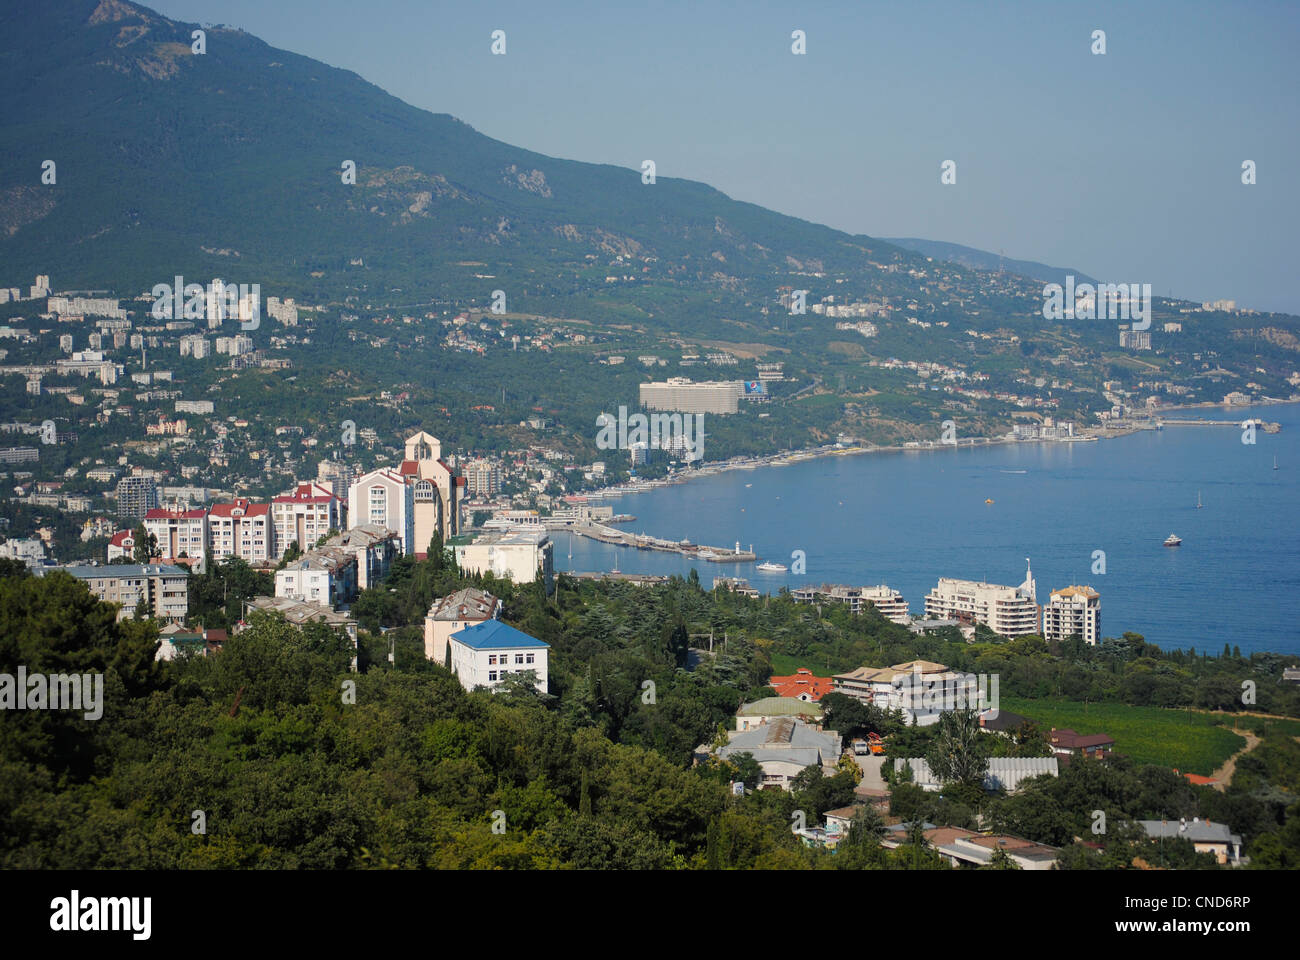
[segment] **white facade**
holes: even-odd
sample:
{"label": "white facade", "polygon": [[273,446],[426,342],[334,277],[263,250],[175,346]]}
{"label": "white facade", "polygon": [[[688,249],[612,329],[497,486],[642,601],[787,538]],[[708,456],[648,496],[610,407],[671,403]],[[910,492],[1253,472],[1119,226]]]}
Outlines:
{"label": "white facade", "polygon": [[517,584],[534,582],[541,567],[547,593],[553,588],[553,544],[545,532],[516,531],[503,534],[491,534],[481,537],[472,544],[460,545],[455,548],[457,564],[464,571],[478,573],[491,573],[497,577],[509,577]]}
{"label": "white facade", "polygon": [[498,620],[488,620],[457,632],[449,637],[453,673],[465,689],[472,690],[480,686],[493,690],[508,674],[534,671],[536,675],[535,688],[542,693],[548,693],[548,645]]}
{"label": "white facade", "polygon": [[1036,586],[1031,570],[1027,564],[1026,580],[1018,587],[1003,586],[968,580],[941,578],[936,587],[925,597],[925,612],[927,617],[950,618],[985,624],[997,634],[1010,637],[1036,633],[1039,628],[1038,607],[1036,603]]}
{"label": "white facade", "polygon": [[214,504],[208,516],[209,548],[215,560],[236,555],[250,564],[265,564],[275,557],[274,529],[270,522],[270,510],[268,504],[255,504],[244,498],[238,498],[230,504]]}
{"label": "white facade", "polygon": [[154,555],[171,559],[182,557],[203,559],[208,542],[207,511],[202,509],[182,510],[155,509],[148,512],[143,522],[147,534],[152,535],[156,540],[157,546]]}
{"label": "white facade", "polygon": [[1051,593],[1048,604],[1044,606],[1042,631],[1043,639],[1061,641],[1078,634],[1089,646],[1100,643],[1100,601],[1098,592],[1087,586],[1071,586]]}
{"label": "white facade", "polygon": [[277,551],[282,553],[291,543],[298,543],[300,551],[311,549],[327,532],[343,530],[343,503],[334,493],[332,488],[322,484],[310,482],[299,484],[294,492],[273,498],[271,505],[272,520],[275,530]]}
{"label": "white facade", "polygon": [[372,524],[381,525],[398,534],[400,551],[404,554],[415,553],[414,487],[407,484],[401,474],[387,468],[381,468],[363,475],[348,488],[348,517],[351,525]]}

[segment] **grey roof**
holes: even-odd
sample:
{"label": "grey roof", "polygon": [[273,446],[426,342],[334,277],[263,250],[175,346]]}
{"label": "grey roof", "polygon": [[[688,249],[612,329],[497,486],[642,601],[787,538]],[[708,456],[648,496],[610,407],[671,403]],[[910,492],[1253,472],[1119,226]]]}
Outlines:
{"label": "grey roof", "polygon": [[98,566],[82,565],[74,565],[63,568],[72,576],[82,579],[113,578],[135,578],[160,575],[173,576],[187,576],[189,571],[179,566],[164,564],[150,564],[146,565],[131,564],[127,565],[102,565]]}
{"label": "grey roof", "polygon": [[787,719],[738,733],[717,753],[724,758],[735,753],[746,752],[753,754],[756,760],[782,760],[809,765],[836,760],[840,753],[840,736],[832,731],[819,731],[806,724]]}
{"label": "grey roof", "polygon": [[[1059,777],[1059,763],[1057,757],[1042,757],[1014,758],[990,758],[983,788],[989,790],[1004,789],[1008,792],[1014,792],[1022,781],[1046,774]],[[914,782],[918,784],[936,784],[940,783],[923,757],[894,760],[895,771],[901,772],[905,764],[911,764]]]}
{"label": "grey roof", "polygon": [[1138,821],[1150,838],[1166,837],[1171,838],[1181,837],[1194,842],[1209,842],[1241,844],[1240,836],[1233,834],[1227,825],[1196,818],[1190,821],[1160,820],[1142,820]]}

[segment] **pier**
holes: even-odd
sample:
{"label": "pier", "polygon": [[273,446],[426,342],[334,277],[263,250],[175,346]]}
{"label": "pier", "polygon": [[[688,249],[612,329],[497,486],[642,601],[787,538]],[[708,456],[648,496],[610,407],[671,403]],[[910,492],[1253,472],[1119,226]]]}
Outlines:
{"label": "pier", "polygon": [[652,537],[644,534],[638,535],[623,532],[598,523],[588,521],[566,524],[564,528],[574,533],[611,545],[672,553],[716,563],[744,563],[757,561],[758,557],[752,550],[741,550],[738,542],[732,547],[720,547],[695,544],[686,539],[675,541]]}
{"label": "pier", "polygon": [[1268,422],[1258,418],[1237,420],[1178,419],[1160,418],[1156,423],[1163,426],[1227,426],[1240,428],[1243,423],[1252,423],[1258,428],[1269,434],[1278,433],[1281,429],[1281,424],[1274,422]]}

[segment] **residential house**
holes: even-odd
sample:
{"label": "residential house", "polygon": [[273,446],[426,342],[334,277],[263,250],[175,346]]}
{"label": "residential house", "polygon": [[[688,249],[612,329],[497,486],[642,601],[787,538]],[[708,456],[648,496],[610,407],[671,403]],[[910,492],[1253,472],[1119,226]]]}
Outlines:
{"label": "residential house", "polygon": [[442,665],[446,660],[448,639],[453,634],[471,625],[499,618],[504,603],[488,592],[474,588],[466,588],[435,600],[426,615],[424,627],[425,652],[427,658]]}
{"label": "residential house", "polygon": [[535,689],[544,694],[548,692],[548,645],[497,619],[488,619],[462,629],[448,636],[453,673],[468,691],[480,686],[494,689],[509,673],[535,673]]}

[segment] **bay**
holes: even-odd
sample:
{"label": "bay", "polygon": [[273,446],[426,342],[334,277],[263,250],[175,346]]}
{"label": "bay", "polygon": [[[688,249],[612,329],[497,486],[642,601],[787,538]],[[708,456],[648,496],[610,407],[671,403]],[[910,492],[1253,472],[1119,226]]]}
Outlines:
{"label": "bay", "polygon": [[[738,470],[612,500],[616,512],[638,516],[622,530],[716,546],[751,545],[761,558],[791,566],[794,550],[806,553],[806,574],[763,573],[750,564],[717,564],[671,554],[612,547],[555,532],[555,569],[687,575],[693,566],[707,589],[716,576],[742,576],[763,593],[818,583],[887,584],[903,593],[914,615],[924,612],[924,596],[941,576],[1019,585],[1030,557],[1041,604],[1053,589],[1087,583],[1100,593],[1103,637],[1134,630],[1160,646],[1220,653],[1226,643],[1242,650],[1300,654],[1300,411],[1294,405],[1170,412],[1170,417],[1224,420],[1259,416],[1283,424],[1277,435],[1256,431],[1255,444],[1243,444],[1240,427],[1175,426],[1092,443],[1030,443],[819,458],[788,466]],[[1093,574],[1097,550],[1105,553],[1105,574]],[[1161,545],[1171,532],[1184,539],[1177,549]]]}

